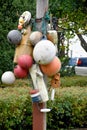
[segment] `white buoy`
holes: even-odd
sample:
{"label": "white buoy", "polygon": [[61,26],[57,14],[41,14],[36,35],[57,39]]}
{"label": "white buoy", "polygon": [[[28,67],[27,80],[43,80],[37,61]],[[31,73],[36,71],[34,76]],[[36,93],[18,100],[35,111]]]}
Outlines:
{"label": "white buoy", "polygon": [[15,77],[13,72],[11,71],[7,71],[3,73],[1,77],[1,79],[2,83],[7,84],[13,84],[15,80]]}
{"label": "white buoy", "polygon": [[29,38],[32,45],[34,46],[40,41],[42,37],[42,33],[38,31],[34,31],[36,32],[32,32]]}
{"label": "white buoy", "polygon": [[35,61],[39,64],[47,64],[51,62],[54,58],[56,54],[56,49],[54,45],[51,41],[47,40],[42,40],[38,42],[35,46],[33,52],[33,56]]}

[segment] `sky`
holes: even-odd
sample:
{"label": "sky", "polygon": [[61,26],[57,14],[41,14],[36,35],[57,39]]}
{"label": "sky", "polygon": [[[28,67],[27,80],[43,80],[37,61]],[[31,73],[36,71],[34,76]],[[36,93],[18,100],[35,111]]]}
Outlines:
{"label": "sky", "polygon": [[[78,57],[87,57],[87,52],[82,48],[79,40],[77,36],[75,36],[75,37],[69,40],[70,45],[69,43],[70,47],[69,45],[69,57],[73,57],[71,58]],[[87,41],[87,36],[84,36],[83,34],[83,38]]]}

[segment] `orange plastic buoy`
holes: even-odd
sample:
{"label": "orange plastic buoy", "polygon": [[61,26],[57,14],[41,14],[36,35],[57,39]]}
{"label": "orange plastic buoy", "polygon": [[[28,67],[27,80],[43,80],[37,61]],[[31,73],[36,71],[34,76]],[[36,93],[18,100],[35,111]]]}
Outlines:
{"label": "orange plastic buoy", "polygon": [[42,72],[48,76],[52,76],[56,74],[58,71],[59,73],[59,71],[61,67],[61,63],[60,59],[56,56],[55,57],[49,64],[45,65],[40,65],[40,68]]}

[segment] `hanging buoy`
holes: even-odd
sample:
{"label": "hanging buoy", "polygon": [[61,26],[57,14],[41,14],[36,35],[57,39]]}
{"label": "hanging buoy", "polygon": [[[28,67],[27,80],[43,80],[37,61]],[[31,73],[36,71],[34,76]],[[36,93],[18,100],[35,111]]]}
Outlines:
{"label": "hanging buoy", "polygon": [[54,45],[51,41],[47,40],[42,40],[38,42],[34,48],[33,53],[34,61],[35,59],[36,63],[41,64],[45,64],[43,65],[50,63],[54,58],[56,54],[56,49]]}
{"label": "hanging buoy", "polygon": [[27,71],[27,70],[22,68],[18,65],[16,65],[14,69],[14,75],[18,78],[23,78],[27,77],[28,72]]}
{"label": "hanging buoy", "polygon": [[2,83],[7,84],[13,84],[15,81],[15,76],[13,72],[11,71],[7,71],[3,73],[1,77],[1,79]]}
{"label": "hanging buoy", "polygon": [[40,41],[42,37],[42,33],[38,31],[34,31],[36,32],[32,32],[29,38],[32,45],[34,46]]}
{"label": "hanging buoy", "polygon": [[22,39],[22,35],[21,34],[18,30],[12,30],[8,33],[7,38],[10,43],[12,43],[16,45],[20,43]]}
{"label": "hanging buoy", "polygon": [[23,68],[26,69],[28,69],[32,66],[33,62],[33,58],[29,55],[25,54],[26,55],[21,55],[18,59],[18,65]]}
{"label": "hanging buoy", "polygon": [[45,65],[40,65],[41,71],[48,76],[52,76],[56,74],[58,71],[59,73],[60,67],[61,69],[61,64],[60,60],[56,55],[54,58],[49,64]]}

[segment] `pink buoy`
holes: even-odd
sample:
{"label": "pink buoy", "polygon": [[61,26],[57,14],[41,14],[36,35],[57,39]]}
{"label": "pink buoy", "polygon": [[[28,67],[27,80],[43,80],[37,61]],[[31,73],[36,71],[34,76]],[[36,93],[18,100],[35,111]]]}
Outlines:
{"label": "pink buoy", "polygon": [[25,78],[26,77],[28,73],[27,70],[22,68],[18,65],[16,65],[16,67],[14,69],[14,75],[18,78]]}
{"label": "pink buoy", "polygon": [[18,59],[18,65],[23,68],[26,69],[28,69],[32,66],[33,62],[33,58],[29,55],[25,54],[26,55],[21,55]]}

